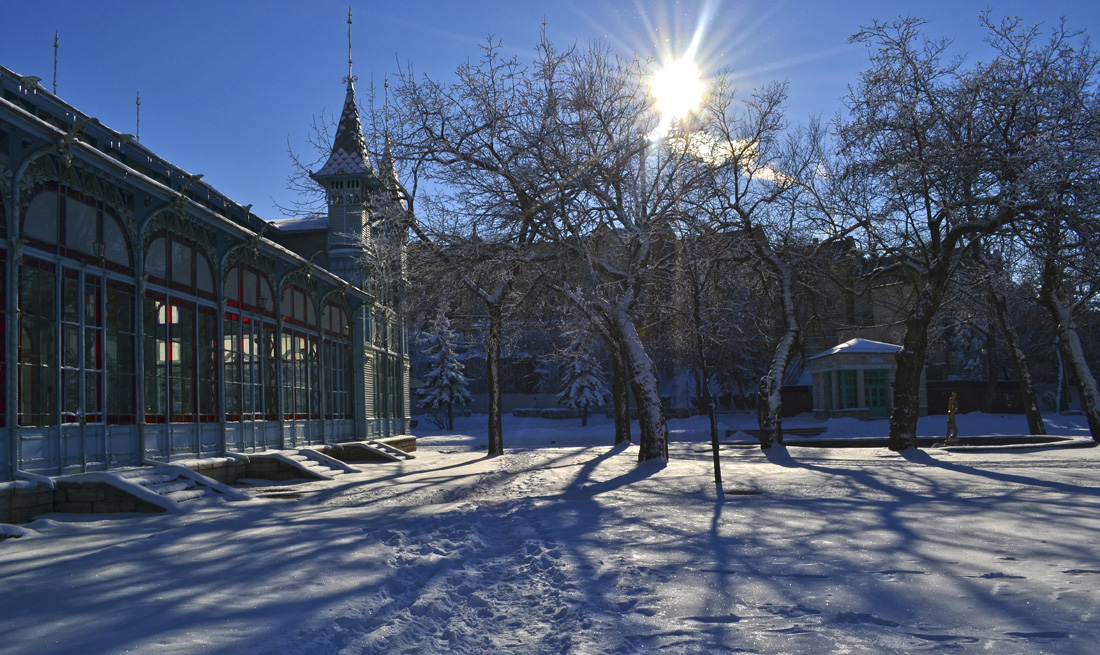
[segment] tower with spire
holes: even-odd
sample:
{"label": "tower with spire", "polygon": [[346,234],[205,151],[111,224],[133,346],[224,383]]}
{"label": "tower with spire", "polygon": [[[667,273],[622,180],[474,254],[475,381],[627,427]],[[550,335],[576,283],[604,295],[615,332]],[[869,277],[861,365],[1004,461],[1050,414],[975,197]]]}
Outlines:
{"label": "tower with spire", "polygon": [[365,399],[364,435],[395,434],[406,430],[409,413],[409,365],[404,320],[401,309],[405,277],[407,234],[404,219],[407,208],[402,199],[388,132],[377,172],[372,166],[367,150],[355,96],[351,43],[352,13],[348,9],[348,68],[345,100],[328,158],[310,177],[325,189],[327,199],[326,268],[351,284],[371,292],[375,303],[359,308],[353,340],[362,344],[362,370],[354,373],[354,392]]}
{"label": "tower with spire", "polygon": [[367,286],[369,281],[364,270],[364,262],[371,238],[370,216],[384,186],[371,165],[364,138],[354,90],[355,76],[352,69],[351,34],[352,16],[349,6],[348,19],[348,73],[344,80],[346,84],[346,95],[330,154],[324,165],[312,174],[312,178],[325,189],[327,200],[328,224],[327,244],[328,268],[344,279],[358,286]]}

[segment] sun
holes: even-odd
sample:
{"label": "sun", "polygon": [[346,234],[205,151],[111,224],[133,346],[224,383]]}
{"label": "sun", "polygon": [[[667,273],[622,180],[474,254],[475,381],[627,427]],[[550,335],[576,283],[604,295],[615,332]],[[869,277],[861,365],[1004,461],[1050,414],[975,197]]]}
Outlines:
{"label": "sun", "polygon": [[651,91],[656,101],[661,118],[662,134],[675,121],[685,117],[701,103],[704,90],[704,85],[699,70],[688,56],[667,63],[655,73],[651,81]]}

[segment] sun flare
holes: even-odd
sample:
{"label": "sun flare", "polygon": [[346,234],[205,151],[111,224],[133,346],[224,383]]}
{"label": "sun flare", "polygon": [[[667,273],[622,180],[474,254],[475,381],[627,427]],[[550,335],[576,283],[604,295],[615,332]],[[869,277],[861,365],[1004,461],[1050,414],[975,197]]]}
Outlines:
{"label": "sun flare", "polygon": [[675,121],[686,116],[701,103],[704,87],[699,70],[690,58],[685,57],[665,64],[663,68],[655,73],[651,82],[651,89],[661,116],[662,126],[666,129]]}

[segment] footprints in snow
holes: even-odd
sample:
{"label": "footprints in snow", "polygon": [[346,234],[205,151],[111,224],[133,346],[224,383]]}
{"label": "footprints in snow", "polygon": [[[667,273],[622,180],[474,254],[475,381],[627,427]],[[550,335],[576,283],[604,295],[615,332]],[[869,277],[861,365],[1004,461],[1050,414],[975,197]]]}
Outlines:
{"label": "footprints in snow", "polygon": [[571,653],[575,641],[574,594],[571,568],[557,545],[523,517],[531,509],[528,502],[504,507],[481,507],[444,518],[432,517],[413,528],[399,530],[363,529],[385,549],[388,574],[383,587],[353,606],[341,609],[341,618],[331,621],[309,636],[309,647],[298,650],[307,653],[355,652],[365,655],[407,652],[456,655],[513,651],[519,644],[529,653]]}

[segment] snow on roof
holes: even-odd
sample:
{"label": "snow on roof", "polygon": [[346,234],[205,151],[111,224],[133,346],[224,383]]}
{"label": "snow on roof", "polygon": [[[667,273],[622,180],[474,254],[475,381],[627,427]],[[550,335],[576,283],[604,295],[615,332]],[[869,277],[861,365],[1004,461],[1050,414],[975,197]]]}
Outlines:
{"label": "snow on roof", "polygon": [[360,120],[354,94],[353,84],[349,79],[346,98],[341,117],[338,124],[331,153],[326,163],[314,173],[314,177],[337,175],[374,174],[368,158]]}
{"label": "snow on roof", "polygon": [[902,346],[859,338],[855,338],[808,358],[813,359],[841,353],[895,353],[901,350]]}
{"label": "snow on roof", "polygon": [[270,225],[282,232],[295,232],[313,230],[326,230],[328,227],[328,215],[311,215],[311,216],[280,219],[269,221]]}

